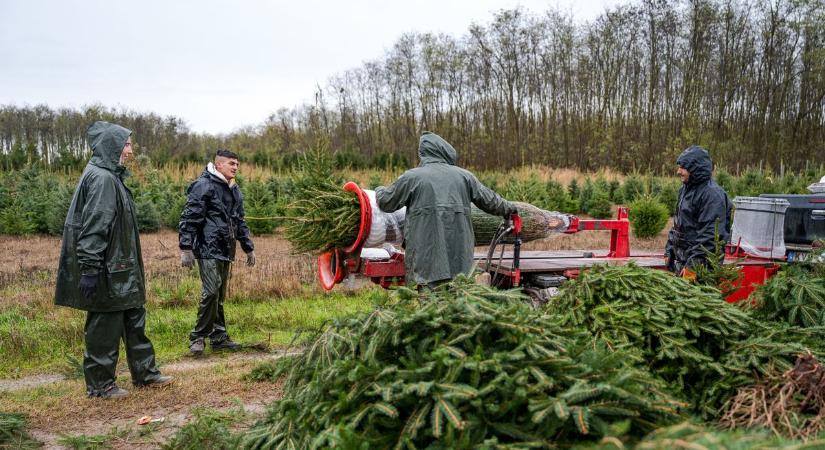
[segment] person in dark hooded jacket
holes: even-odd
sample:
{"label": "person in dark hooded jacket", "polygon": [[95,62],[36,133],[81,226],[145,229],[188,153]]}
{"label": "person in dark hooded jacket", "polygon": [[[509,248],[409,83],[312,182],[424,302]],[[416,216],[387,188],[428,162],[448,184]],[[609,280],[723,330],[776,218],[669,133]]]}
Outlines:
{"label": "person in dark hooded jacket", "polygon": [[457,152],[447,141],[432,132],[424,132],[419,141],[420,166],[404,172],[390,187],[378,187],[375,192],[377,204],[382,211],[393,212],[406,206],[406,219],[404,229],[406,282],[432,288],[455,277],[459,273],[469,274],[472,270],[475,239],[471,219],[471,203],[490,214],[506,217],[518,211],[513,204],[505,200],[484,185],[469,171],[456,166]]}
{"label": "person in dark hooded jacket", "polygon": [[123,180],[129,175],[123,164],[132,154],[131,131],[118,125],[98,120],[87,129],[88,142],[94,153],[86,167],[75,190],[65,222],[55,293],[55,304],[87,311],[87,318],[84,330],[86,348],[83,363],[87,392],[90,397],[114,398],[127,396],[127,391],[117,386],[115,373],[119,354],[119,342],[123,339],[133,384],[140,386],[158,386],[168,384],[172,381],[171,377],[161,375],[156,366],[153,346],[145,334],[146,312],[145,307],[145,280],[134,200]]}
{"label": "person in dark hooded jacket", "polygon": [[182,212],[179,227],[179,244],[182,266],[191,268],[197,258],[202,285],[202,290],[196,324],[189,337],[191,353],[198,355],[204,351],[204,341],[208,336],[213,349],[235,349],[240,346],[232,341],[227,333],[223,308],[229,277],[230,264],[234,261],[237,240],[247,255],[247,266],[255,265],[254,247],[245,218],[242,193],[234,180],[238,169],[238,155],[227,150],[218,150],[214,162],[209,163],[203,173],[189,186],[187,202]]}
{"label": "person in dark hooded jacket", "polygon": [[717,247],[717,238],[723,245],[729,241],[731,226],[731,203],[725,191],[711,179],[713,165],[707,150],[698,146],[692,146],[685,150],[677,159],[678,168],[677,172],[683,183],[679,193],[673,227],[670,231],[665,252],[668,269],[677,274],[684,275],[692,273],[697,265],[707,265],[707,257],[713,253],[721,253],[722,249]]}

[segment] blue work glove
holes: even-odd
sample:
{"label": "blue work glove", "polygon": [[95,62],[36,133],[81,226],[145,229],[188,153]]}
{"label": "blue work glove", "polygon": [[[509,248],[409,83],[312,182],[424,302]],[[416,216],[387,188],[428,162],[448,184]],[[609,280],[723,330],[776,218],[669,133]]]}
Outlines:
{"label": "blue work glove", "polygon": [[85,274],[81,276],[79,284],[79,289],[83,298],[88,300],[93,298],[96,292],[98,281],[98,274]]}

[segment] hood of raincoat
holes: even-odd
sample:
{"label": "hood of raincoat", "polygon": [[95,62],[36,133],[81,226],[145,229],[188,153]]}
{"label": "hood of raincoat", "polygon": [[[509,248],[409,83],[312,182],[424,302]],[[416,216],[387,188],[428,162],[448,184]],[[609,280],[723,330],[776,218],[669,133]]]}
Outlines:
{"label": "hood of raincoat", "polygon": [[220,173],[214,165],[212,161],[207,164],[206,170],[208,173],[214,176],[228,185],[232,186],[234,183],[234,178],[231,182],[226,179],[224,175]]}
{"label": "hood of raincoat", "polygon": [[91,124],[87,130],[87,140],[89,145],[93,151],[93,156],[90,162],[95,165],[108,169],[114,172],[118,169],[121,154],[132,131],[119,125],[103,121],[98,121]]}
{"label": "hood of raincoat", "polygon": [[713,166],[712,161],[706,149],[698,146],[691,146],[685,150],[677,159],[677,164],[688,171],[690,175],[686,184],[690,187],[708,182],[711,178]]}
{"label": "hood of raincoat", "polygon": [[420,138],[419,143],[418,155],[421,161],[421,165],[433,163],[445,163],[451,165],[456,165],[457,159],[457,153],[452,145],[435,133],[429,132],[424,132]]}

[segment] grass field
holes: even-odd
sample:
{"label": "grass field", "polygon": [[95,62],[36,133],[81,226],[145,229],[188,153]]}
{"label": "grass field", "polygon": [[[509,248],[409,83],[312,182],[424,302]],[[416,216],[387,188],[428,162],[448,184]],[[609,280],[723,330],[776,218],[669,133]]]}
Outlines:
{"label": "grass field", "polygon": [[[71,369],[73,358],[82,356],[84,313],[76,310],[52,306],[55,274],[60,240],[46,237],[3,238],[0,242],[6,250],[0,262],[2,281],[0,291],[0,378],[12,378],[41,373]],[[251,269],[239,263],[233,269],[226,309],[227,324],[233,339],[248,344],[261,344],[267,348],[282,346],[290,341],[296,330],[316,328],[328,318],[369,306],[364,295],[340,290],[327,295],[315,288],[313,262],[310,257],[289,255],[284,241],[271,237],[258,239],[259,265]],[[188,334],[194,323],[200,286],[196,270],[186,270],[179,267],[175,233],[168,232],[142,236],[147,277],[148,311],[147,333],[154,343],[160,362],[175,361],[188,353]]]}

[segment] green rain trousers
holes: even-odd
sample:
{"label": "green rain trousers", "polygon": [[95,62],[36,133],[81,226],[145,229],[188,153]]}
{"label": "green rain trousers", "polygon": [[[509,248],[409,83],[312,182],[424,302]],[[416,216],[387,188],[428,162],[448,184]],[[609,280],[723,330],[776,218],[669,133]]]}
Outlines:
{"label": "green rain trousers", "polygon": [[146,384],[160,377],[160,373],[156,367],[154,348],[145,334],[146,312],[144,306],[127,310],[112,312],[88,312],[84,331],[86,346],[83,363],[87,392],[91,396],[99,396],[116,381],[116,370],[119,354],[119,345],[122,338],[125,345],[128,364],[133,384],[138,385]]}
{"label": "green rain trousers", "polygon": [[202,292],[198,310],[196,326],[190,334],[190,343],[198,339],[208,337],[213,344],[221,342],[228,339],[224,313],[224,305],[229,279],[230,262],[216,259],[198,259],[198,264],[202,285]]}

